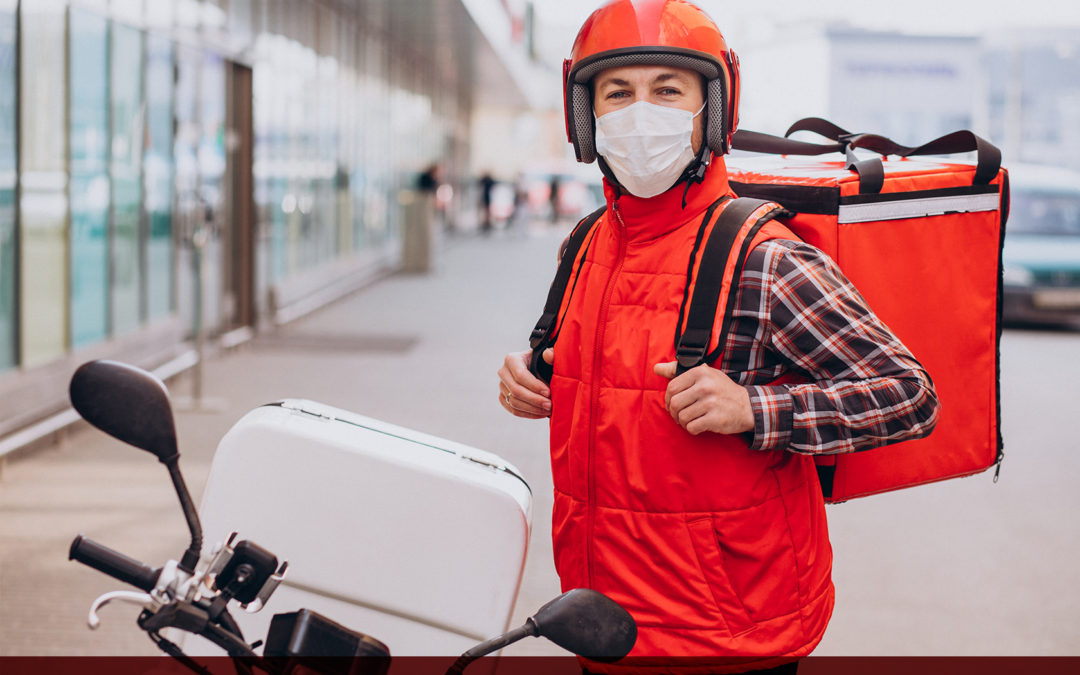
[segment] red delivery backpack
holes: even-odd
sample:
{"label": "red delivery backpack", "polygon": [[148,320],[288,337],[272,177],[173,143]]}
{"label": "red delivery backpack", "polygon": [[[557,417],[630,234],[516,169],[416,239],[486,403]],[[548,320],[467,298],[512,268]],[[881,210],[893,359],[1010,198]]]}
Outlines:
{"label": "red delivery backpack", "polygon": [[[881,136],[850,133],[825,120],[810,118],[798,121],[787,131],[810,130],[835,142],[819,145],[751,132],[738,132],[733,145],[736,149],[778,155],[773,157],[733,157],[728,160],[729,183],[737,195],[775,201],[795,214],[782,221],[796,235],[833,257],[873,310],[922,363],[933,379],[941,406],[939,422],[931,436],[856,453],[815,457],[827,503],[978,473],[1001,462],[1004,448],[1000,430],[999,361],[1002,268],[1001,254],[1009,201],[1008,180],[998,149],[969,131],[958,131],[918,147],[901,146]],[[976,151],[976,164],[907,158]],[[846,161],[823,161],[790,155],[816,155],[842,151]],[[863,160],[853,155],[857,147],[882,155]]]}
{"label": "red delivery backpack", "polygon": [[[788,132],[811,129],[835,141],[830,144],[813,144],[747,131],[736,131],[733,148],[785,156],[764,158],[728,157],[729,182],[740,198],[723,210],[709,231],[712,208],[705,218],[691,258],[701,272],[675,333],[679,371],[716,360],[704,345],[723,345],[734,294],[722,292],[734,287],[750,247],[736,243],[766,202],[775,203],[764,219],[778,218],[794,234],[833,257],[870,306],[925,366],[935,383],[941,406],[940,420],[930,437],[854,453],[815,457],[824,498],[830,503],[981,472],[1000,463],[1003,455],[998,387],[1001,291],[1001,250],[1008,205],[1008,181],[996,147],[965,130],[912,149],[879,136],[849,133],[824,120],[814,118],[798,121]],[[558,314],[588,234],[603,208],[582,220],[568,238],[541,317],[533,331],[531,370],[546,381],[551,371],[540,354],[558,338]],[[977,151],[976,165],[910,159],[884,160],[889,155],[946,154]],[[797,160],[786,155],[819,155],[833,152],[846,153],[846,161]],[[881,158],[859,159],[854,148],[876,151]],[[726,309],[717,337],[711,336],[720,306]]]}

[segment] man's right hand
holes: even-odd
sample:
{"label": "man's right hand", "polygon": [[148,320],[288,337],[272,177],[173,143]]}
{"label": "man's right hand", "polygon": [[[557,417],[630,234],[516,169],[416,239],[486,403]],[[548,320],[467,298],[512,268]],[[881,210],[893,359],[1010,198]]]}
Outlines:
{"label": "man's right hand", "polygon": [[[515,416],[530,419],[539,419],[549,417],[551,413],[550,389],[547,384],[532,374],[528,367],[532,351],[507,354],[498,372],[499,380],[499,403],[509,412]],[[553,364],[553,349],[549,348],[542,353],[543,359],[549,364]]]}

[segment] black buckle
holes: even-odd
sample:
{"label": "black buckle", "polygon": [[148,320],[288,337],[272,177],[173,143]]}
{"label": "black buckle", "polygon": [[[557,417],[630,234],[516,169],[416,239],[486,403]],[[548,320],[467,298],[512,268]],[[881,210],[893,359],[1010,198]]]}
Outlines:
{"label": "black buckle", "polygon": [[836,142],[840,143],[845,150],[849,146],[852,141],[858,136],[863,135],[860,133],[846,133],[840,135],[836,137]]}
{"label": "black buckle", "polygon": [[[682,336],[676,348],[676,359],[680,366],[685,369],[689,369],[702,364],[705,358],[707,346],[703,340],[688,340],[688,333]],[[704,335],[696,335],[696,337],[704,337]]]}
{"label": "black buckle", "polygon": [[544,313],[539,319],[531,334],[529,343],[531,348],[535,349],[543,343],[549,337],[556,315]]}

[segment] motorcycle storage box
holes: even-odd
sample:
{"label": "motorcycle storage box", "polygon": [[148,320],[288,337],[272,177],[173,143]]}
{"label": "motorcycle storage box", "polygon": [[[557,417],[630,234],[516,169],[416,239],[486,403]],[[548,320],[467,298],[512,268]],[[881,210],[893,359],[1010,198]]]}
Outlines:
{"label": "motorcycle storage box", "polygon": [[941,405],[939,422],[929,437],[857,453],[815,457],[827,503],[980,472],[999,462],[1002,444],[999,429],[999,337],[1001,253],[1008,202],[1007,173],[999,168],[989,184],[974,184],[975,165],[920,159],[883,159],[884,180],[877,192],[860,195],[860,176],[843,162],[787,156],[734,156],[727,159],[731,187],[739,196],[774,200],[796,214],[782,221],[797,235],[833,258],[878,315],[923,364],[934,381]]}
{"label": "motorcycle storage box", "polygon": [[213,460],[200,511],[207,551],[234,531],[288,561],[287,575],[263,610],[255,614],[238,613],[237,620],[249,641],[264,637],[273,615],[307,608],[386,643],[394,655],[454,655],[507,629],[523,572],[531,521],[531,491],[516,469],[493,454],[311,401],[288,400],[254,409],[237,422],[221,440]]}

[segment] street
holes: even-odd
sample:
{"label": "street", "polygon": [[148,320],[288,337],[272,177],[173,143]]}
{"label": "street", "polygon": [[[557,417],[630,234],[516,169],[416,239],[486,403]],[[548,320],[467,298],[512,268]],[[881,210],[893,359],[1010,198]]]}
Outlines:
{"label": "street", "polygon": [[[1007,331],[1002,344],[1003,424],[1007,453],[996,485],[993,472],[829,507],[838,598],[831,625],[816,655],[1064,655],[1080,653],[1080,522],[1080,493],[1071,481],[1080,473],[1080,443],[1068,425],[1080,402],[1080,333]],[[222,411],[177,413],[183,469],[198,499],[218,438],[249,409],[284,397],[308,398],[494,452],[518,466],[532,487],[535,501],[531,547],[515,615],[515,624],[559,592],[550,547],[551,488],[545,423],[510,418],[497,403],[495,373],[505,352],[524,349],[554,272],[555,252],[566,228],[536,229],[448,241],[431,276],[393,276],[276,332],[208,362],[205,373],[206,394],[225,403]],[[86,629],[86,612],[95,597],[118,584],[66,559],[69,542],[79,532],[155,566],[182,553],[188,535],[166,471],[152,456],[121,444],[90,428],[79,428],[58,444],[9,461],[0,482],[0,655],[149,654],[158,653],[133,622],[137,610],[129,606],[107,607],[99,631]],[[536,639],[507,649],[508,654],[558,654],[555,646]],[[189,376],[169,384],[176,396],[190,391]]]}

